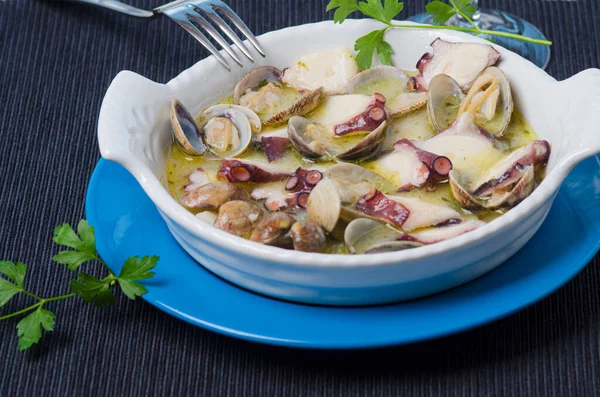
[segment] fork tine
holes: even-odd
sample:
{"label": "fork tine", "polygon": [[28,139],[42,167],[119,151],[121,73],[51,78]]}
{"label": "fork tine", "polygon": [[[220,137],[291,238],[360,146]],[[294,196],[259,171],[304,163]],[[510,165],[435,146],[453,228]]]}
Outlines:
{"label": "fork tine", "polygon": [[187,14],[193,21],[197,23],[213,37],[229,55],[239,66],[243,66],[242,62],[235,53],[228,43],[217,31],[207,20],[194,9],[192,5],[190,5],[195,14]]}
{"label": "fork tine", "polygon": [[200,30],[189,21],[187,13],[179,11],[180,12],[164,12],[168,17],[177,23],[182,27],[202,44],[230,73],[231,69],[223,57],[218,51]]}
{"label": "fork tine", "polygon": [[210,0],[209,3],[212,7],[221,12],[231,20],[237,27],[247,38],[250,42],[263,57],[266,57],[265,53],[256,39],[250,30],[246,25],[228,5],[219,0]]}
{"label": "fork tine", "polygon": [[210,7],[205,2],[196,6],[205,14],[205,16],[215,23],[234,43],[245,56],[252,62],[254,62],[254,59],[251,55],[247,48],[239,38],[234,32],[218,14]]}

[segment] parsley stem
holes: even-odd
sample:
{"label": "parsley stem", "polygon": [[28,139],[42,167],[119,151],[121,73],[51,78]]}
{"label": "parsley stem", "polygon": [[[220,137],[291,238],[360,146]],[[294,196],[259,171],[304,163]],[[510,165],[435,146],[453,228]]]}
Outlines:
{"label": "parsley stem", "polygon": [[67,299],[78,295],[75,293],[70,293],[68,294],[67,294],[51,298],[46,298],[42,300],[43,303],[61,300]]}
{"label": "parsley stem", "polygon": [[469,32],[479,34],[486,34],[495,36],[499,36],[516,39],[537,44],[548,45],[552,45],[552,42],[548,40],[535,39],[528,37],[510,33],[479,29],[455,26],[437,25],[417,25],[395,24],[390,24],[391,27],[397,28],[420,29],[430,29],[449,30]]}
{"label": "parsley stem", "polygon": [[24,290],[22,292],[31,297],[39,301],[41,301],[44,299],[34,294]]}
{"label": "parsley stem", "polygon": [[36,304],[32,305],[21,310],[4,316],[0,316],[0,321],[15,317],[22,314],[35,309],[39,307],[48,302],[56,301],[61,300],[67,299],[73,297],[77,295],[76,293],[71,293],[55,297],[49,298],[41,298],[37,296],[26,291],[22,291],[25,293],[39,300]]}
{"label": "parsley stem", "polygon": [[35,309],[42,305],[45,302],[41,301],[37,303],[21,310],[7,315],[3,316],[0,317],[0,321],[15,317],[22,314]]}

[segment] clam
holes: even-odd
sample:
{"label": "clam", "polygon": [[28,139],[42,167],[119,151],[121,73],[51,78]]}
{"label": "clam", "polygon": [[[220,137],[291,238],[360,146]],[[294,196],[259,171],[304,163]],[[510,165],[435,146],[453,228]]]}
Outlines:
{"label": "clam", "polygon": [[282,212],[275,212],[264,217],[253,231],[250,239],[253,241],[268,245],[283,247],[290,247],[293,245],[290,230],[295,221],[295,219],[289,214]]}
{"label": "clam", "polygon": [[474,82],[466,97],[462,102],[457,115],[468,112],[474,115],[475,123],[483,128],[494,136],[502,136],[506,130],[510,122],[514,107],[510,84],[504,73],[497,67],[493,66],[487,68]]}
{"label": "clam", "polygon": [[549,142],[542,140],[537,140],[514,151],[496,164],[482,177],[470,184],[473,188],[467,189],[464,174],[452,171],[449,180],[452,193],[456,200],[466,208],[475,209],[496,209],[502,207],[511,207],[516,205],[530,194],[535,186],[535,171],[536,167],[547,164],[551,150]]}
{"label": "clam", "polygon": [[400,234],[399,232],[383,223],[374,220],[363,218],[352,220],[347,226],[344,235],[344,243],[349,253],[354,254],[359,254],[397,251],[422,246],[423,244],[411,241],[399,240]]}
{"label": "clam", "polygon": [[428,95],[427,113],[429,122],[438,131],[442,131],[449,127],[456,119],[458,114],[458,110],[465,96],[460,87],[453,78],[445,74],[439,74],[431,79]]}
{"label": "clam", "polygon": [[526,166],[523,174],[513,186],[507,188],[490,190],[490,193],[484,196],[478,196],[468,191],[460,181],[460,177],[451,171],[450,175],[449,182],[453,196],[464,208],[476,210],[479,209],[487,209],[492,210],[504,207],[513,207],[527,197],[533,190],[535,186],[535,175],[533,166]]}
{"label": "clam", "polygon": [[308,199],[307,208],[308,218],[322,227],[329,232],[333,231],[340,217],[342,202],[340,194],[337,186],[330,178],[323,178],[312,190]]}
{"label": "clam", "polygon": [[384,141],[387,126],[387,122],[383,121],[380,125],[357,142],[347,145],[343,145],[343,141],[338,140],[334,137],[332,137],[329,130],[321,124],[299,116],[293,116],[288,123],[288,131],[290,142],[295,149],[299,151],[302,156],[309,159],[318,160],[323,159],[328,160],[335,158],[342,160],[350,160],[354,161],[365,160],[377,155]]}
{"label": "clam", "polygon": [[260,130],[260,123],[257,115],[248,116],[249,110],[239,106],[231,105],[216,105],[206,109],[202,114],[208,119],[204,125],[203,130],[204,143],[212,153],[220,157],[237,157],[245,153],[251,145],[253,131],[257,129]]}
{"label": "clam", "polygon": [[171,113],[170,117],[174,138],[184,153],[193,156],[200,156],[209,151],[219,157],[235,157],[244,153],[251,145],[252,133],[260,131],[261,125],[257,115],[247,109],[240,106],[219,104],[208,108],[203,112],[203,116],[206,120],[200,129],[190,113],[179,100],[175,99],[171,103]]}
{"label": "clam", "polygon": [[304,115],[317,107],[323,93],[323,86],[312,90],[304,90],[300,91],[292,87],[287,86],[281,82],[282,71],[272,66],[264,66],[253,70],[238,82],[234,90],[234,104],[248,108],[259,116],[262,124],[266,126],[284,124],[291,116]]}
{"label": "clam", "polygon": [[182,198],[181,201],[186,207],[196,209],[201,209],[216,210],[222,205],[229,201],[236,200],[249,200],[250,196],[246,190],[236,184],[227,182],[216,181],[204,184],[187,192]]}
{"label": "clam", "polygon": [[317,224],[309,220],[302,221],[299,221],[293,224],[290,231],[294,248],[296,251],[324,253],[327,249],[327,240],[323,228]]}
{"label": "clam", "polygon": [[386,99],[386,107],[389,113],[390,117],[398,117],[421,108],[427,103],[428,99],[427,93],[423,92],[409,92],[408,86],[409,78],[404,72],[396,67],[382,65],[367,69],[356,75],[349,81],[346,87],[346,93],[351,94],[359,93],[371,95],[377,93],[383,95]]}
{"label": "clam", "polygon": [[465,113],[470,113],[473,117],[474,123],[492,135],[498,137],[503,135],[509,125],[514,108],[514,104],[509,82],[505,75],[498,67],[493,66],[485,69],[481,75],[474,81],[472,86],[466,95],[455,80],[447,74],[439,74],[432,78],[429,87],[429,100],[427,108],[428,118],[432,126],[438,131],[442,131],[447,128],[459,117]]}
{"label": "clam", "polygon": [[262,219],[264,215],[263,211],[258,205],[242,200],[231,200],[220,206],[218,215],[214,223],[216,227],[229,233],[242,237],[246,237]]}
{"label": "clam", "polygon": [[205,153],[207,149],[202,139],[202,135],[193,117],[183,104],[178,99],[174,99],[171,101],[170,112],[170,117],[173,136],[181,149],[186,154],[192,156],[199,156]]}

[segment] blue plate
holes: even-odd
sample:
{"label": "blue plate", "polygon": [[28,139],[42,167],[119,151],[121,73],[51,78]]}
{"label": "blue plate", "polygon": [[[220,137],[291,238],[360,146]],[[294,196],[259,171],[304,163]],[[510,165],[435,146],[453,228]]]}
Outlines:
{"label": "blue plate", "polygon": [[95,228],[99,253],[113,270],[118,272],[124,260],[131,255],[160,255],[155,278],[144,283],[149,290],[144,299],[165,312],[190,323],[219,333],[256,342],[297,347],[334,349],[378,347],[420,341],[454,333],[501,318],[527,306],[555,291],[584,268],[600,248],[600,161],[596,157],[586,160],[573,170],[563,185],[545,222],[526,246],[494,271],[461,287],[434,296],[399,304],[357,308],[333,308],[290,303],[261,296],[233,285],[209,272],[191,258],[174,240],[152,202],[146,196],[133,177],[117,164],[101,159],[92,176],[86,199],[86,217]]}

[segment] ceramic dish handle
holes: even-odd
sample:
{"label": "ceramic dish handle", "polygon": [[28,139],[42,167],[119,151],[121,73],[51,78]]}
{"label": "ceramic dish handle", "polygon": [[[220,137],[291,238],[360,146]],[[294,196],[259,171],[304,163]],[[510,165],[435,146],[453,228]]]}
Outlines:
{"label": "ceramic dish handle", "polygon": [[561,132],[569,135],[563,138],[566,146],[566,155],[569,159],[572,166],[584,159],[600,153],[600,69],[587,69],[560,83],[553,99],[562,105],[558,112]]}
{"label": "ceramic dish handle", "polygon": [[123,71],[116,76],[109,87],[101,106],[98,124],[98,141],[101,154],[103,158],[119,163],[135,176],[139,177],[153,171],[164,155],[165,136],[162,132],[169,128],[169,105],[171,94],[170,89],[165,85],[156,83],[137,74],[129,71]]}

